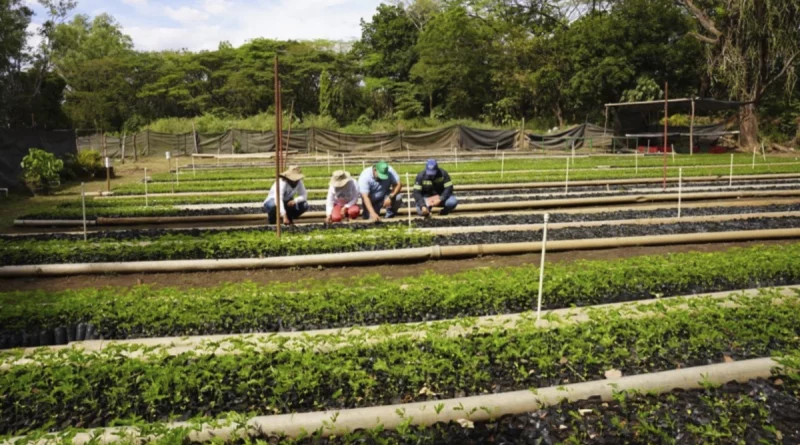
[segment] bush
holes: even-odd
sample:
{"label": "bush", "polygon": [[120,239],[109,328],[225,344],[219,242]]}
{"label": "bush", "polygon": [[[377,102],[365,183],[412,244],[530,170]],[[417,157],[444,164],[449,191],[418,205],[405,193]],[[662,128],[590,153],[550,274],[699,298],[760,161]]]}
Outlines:
{"label": "bush", "polygon": [[80,152],[76,155],[68,154],[64,161],[64,168],[61,174],[61,178],[65,180],[90,179],[104,174],[104,165],[100,153],[89,150]]}
{"label": "bush", "polygon": [[24,157],[21,164],[23,171],[22,176],[25,183],[33,193],[48,194],[52,186],[59,185],[60,173],[64,167],[64,162],[51,153],[35,148],[30,148],[28,155]]}

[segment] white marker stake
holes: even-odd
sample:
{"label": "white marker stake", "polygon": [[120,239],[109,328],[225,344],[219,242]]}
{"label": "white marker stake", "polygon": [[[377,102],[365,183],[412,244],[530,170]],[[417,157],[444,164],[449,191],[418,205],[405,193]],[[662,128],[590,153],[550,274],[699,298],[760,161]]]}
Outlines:
{"label": "white marker stake", "polygon": [[496,159],[498,157],[499,149],[499,141],[496,145],[496,151],[495,155]]}
{"label": "white marker stake", "polygon": [[[755,169],[756,151],[756,149],[753,149],[752,164],[752,169]],[[762,144],[763,146],[763,143]]]}
{"label": "white marker stake", "polygon": [[197,177],[196,176],[196,170],[195,159],[193,155],[191,159],[192,159],[193,176]]}
{"label": "white marker stake", "polygon": [[542,301],[543,287],[545,264],[546,249],[547,237],[547,231],[549,219],[549,214],[545,214],[544,217],[543,235],[542,237],[541,260],[539,282],[538,296],[537,311],[537,321],[541,320],[541,313]]}
{"label": "white marker stake", "polygon": [[84,241],[88,241],[87,228],[86,210],[85,197],[85,183],[81,183],[82,210],[83,214],[83,223]]}
{"label": "white marker stake", "polygon": [[412,218],[411,195],[411,191],[410,178],[409,173],[406,173],[407,190],[408,212],[408,229],[410,233],[412,230]]}
{"label": "white marker stake", "polygon": [[678,219],[680,219],[682,210],[681,208],[682,204],[682,168],[679,168],[679,180],[678,201]]}
{"label": "white marker stake", "polygon": [[638,159],[639,155],[638,154],[638,148],[637,151],[635,153],[635,173],[638,175],[639,168],[638,167],[639,162]]}
{"label": "white marker stake", "polygon": [[176,158],[175,162],[176,168],[176,185],[179,186],[180,182],[180,168]]}
{"label": "white marker stake", "polygon": [[363,172],[366,168],[365,163],[366,162],[362,160],[362,170]]}
{"label": "white marker stake", "polygon": [[570,160],[568,157],[567,160],[566,172],[565,183],[565,195],[568,194],[569,182],[569,174]]}
{"label": "white marker stake", "polygon": [[675,162],[675,153],[674,144],[671,145],[672,155],[672,159],[673,165]]}
{"label": "white marker stake", "polygon": [[572,140],[571,151],[572,163],[574,167],[575,155],[575,141],[574,139]]}
{"label": "white marker stake", "polygon": [[504,153],[500,156],[502,156],[501,165],[501,179],[505,178],[504,177]]}
{"label": "white marker stake", "polygon": [[148,207],[148,183],[147,172],[147,168],[144,168],[144,175],[145,195],[145,207]]}
{"label": "white marker stake", "polygon": [[734,159],[734,154],[731,154],[730,172],[729,181],[729,187],[732,187],[733,183],[733,179]]}
{"label": "white marker stake", "polygon": [[456,168],[458,171],[458,147],[455,147],[455,162]]}

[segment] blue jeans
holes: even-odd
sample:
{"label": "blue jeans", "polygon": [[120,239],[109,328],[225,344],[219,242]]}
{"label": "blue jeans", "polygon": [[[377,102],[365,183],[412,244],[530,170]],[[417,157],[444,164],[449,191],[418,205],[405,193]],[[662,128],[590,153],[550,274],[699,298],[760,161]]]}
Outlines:
{"label": "blue jeans", "polygon": [[[291,208],[287,206],[288,200],[282,204],[282,209],[285,209],[286,214],[292,222],[303,214],[309,209],[309,205],[307,201],[303,201],[295,204],[295,206]],[[267,214],[269,223],[274,225],[276,222],[276,215],[277,211],[275,201],[274,199],[269,199],[264,204],[264,209]]]}
{"label": "blue jeans", "polygon": [[[402,194],[398,194],[395,198],[390,208],[386,209],[385,218],[390,219],[397,215],[399,209],[403,204],[404,200]],[[384,204],[385,197],[375,200],[371,200],[372,205],[376,212],[380,214],[381,209],[383,208]],[[370,214],[368,210],[365,205],[363,210],[362,217],[365,221],[366,220],[370,219]]]}
{"label": "blue jeans", "polygon": [[[442,212],[441,210],[440,215],[446,215],[450,213],[457,207],[458,203],[457,199],[455,195],[451,195],[445,202],[443,202],[441,206],[443,207]],[[422,207],[417,205],[417,212],[419,216],[422,216]],[[426,199],[429,197],[423,197]]]}

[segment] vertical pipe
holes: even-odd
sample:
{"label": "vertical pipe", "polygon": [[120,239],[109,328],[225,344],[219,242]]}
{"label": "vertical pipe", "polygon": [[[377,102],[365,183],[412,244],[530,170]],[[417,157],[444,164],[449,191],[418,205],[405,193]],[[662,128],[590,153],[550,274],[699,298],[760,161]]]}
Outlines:
{"label": "vertical pipe", "polygon": [[734,155],[732,152],[731,156],[730,167],[729,183],[729,187],[732,187],[733,183],[734,162]]}
{"label": "vertical pipe", "polygon": [[635,172],[637,176],[639,171],[638,164],[639,166],[638,155],[638,148],[637,151],[635,153]]}
{"label": "vertical pipe", "polygon": [[570,160],[571,159],[567,158],[566,172],[565,183],[565,195],[568,194],[569,182],[569,176]]}
{"label": "vertical pipe", "polygon": [[538,292],[537,305],[537,321],[541,320],[542,297],[543,293],[543,287],[546,251],[547,235],[548,224],[550,215],[546,213],[544,217],[543,233],[541,247],[541,254],[540,271]]}
{"label": "vertical pipe", "polygon": [[575,154],[575,141],[573,138],[571,146],[571,150],[572,162],[574,166]]}
{"label": "vertical pipe", "polygon": [[365,161],[362,160],[362,173],[366,168]]}
{"label": "vertical pipe", "polygon": [[[757,149],[755,148],[753,149],[752,164],[752,168],[754,171],[755,167],[755,164]],[[762,144],[763,146],[763,143]]]}
{"label": "vertical pipe", "polygon": [[667,155],[666,151],[668,144],[668,121],[669,117],[668,110],[668,82],[665,82],[664,99],[664,136],[663,147],[664,151],[663,160],[663,189],[666,189],[667,179]]}
{"label": "vertical pipe", "polygon": [[282,146],[282,125],[281,118],[280,95],[279,64],[277,53],[274,60],[274,94],[276,118],[274,137],[275,141],[276,159],[276,178],[275,182],[276,190],[275,198],[276,208],[276,235],[280,240],[281,232],[281,216],[282,197],[280,183],[281,162],[280,153]]}
{"label": "vertical pipe", "polygon": [[149,203],[148,202],[148,185],[147,168],[144,168],[144,174],[145,202],[145,207],[148,207]]}
{"label": "vertical pipe", "polygon": [[675,151],[674,144],[671,144],[672,162],[674,165],[675,161]]}
{"label": "vertical pipe", "polygon": [[681,218],[682,208],[682,172],[683,168],[679,168],[678,200],[678,216],[676,216],[680,219]]}
{"label": "vertical pipe", "polygon": [[85,183],[82,182],[81,185],[82,210],[83,225],[83,229],[84,241],[88,241],[87,228],[86,208],[85,195]]}
{"label": "vertical pipe", "polygon": [[694,155],[693,154],[694,148],[694,140],[693,135],[695,119],[695,102],[694,98],[692,98],[691,104],[691,108],[690,131],[690,156]]}
{"label": "vertical pipe", "polygon": [[406,173],[407,198],[408,204],[408,228],[409,232],[412,231],[412,214],[411,197],[412,199],[411,193],[411,189],[410,178],[409,173]]}
{"label": "vertical pipe", "polygon": [[110,193],[110,158],[107,157],[103,160],[105,161],[106,171],[106,178],[107,192]]}
{"label": "vertical pipe", "polygon": [[501,179],[505,178],[504,177],[504,153],[502,153],[501,168]]}

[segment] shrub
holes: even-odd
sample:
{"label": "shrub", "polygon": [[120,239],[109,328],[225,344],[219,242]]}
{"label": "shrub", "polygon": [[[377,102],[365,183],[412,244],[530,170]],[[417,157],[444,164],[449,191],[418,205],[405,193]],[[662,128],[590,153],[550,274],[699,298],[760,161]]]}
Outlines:
{"label": "shrub", "polygon": [[59,175],[64,167],[64,162],[51,153],[35,148],[30,148],[28,155],[24,157],[21,164],[23,171],[23,180],[33,193],[48,194],[52,186],[59,184]]}

